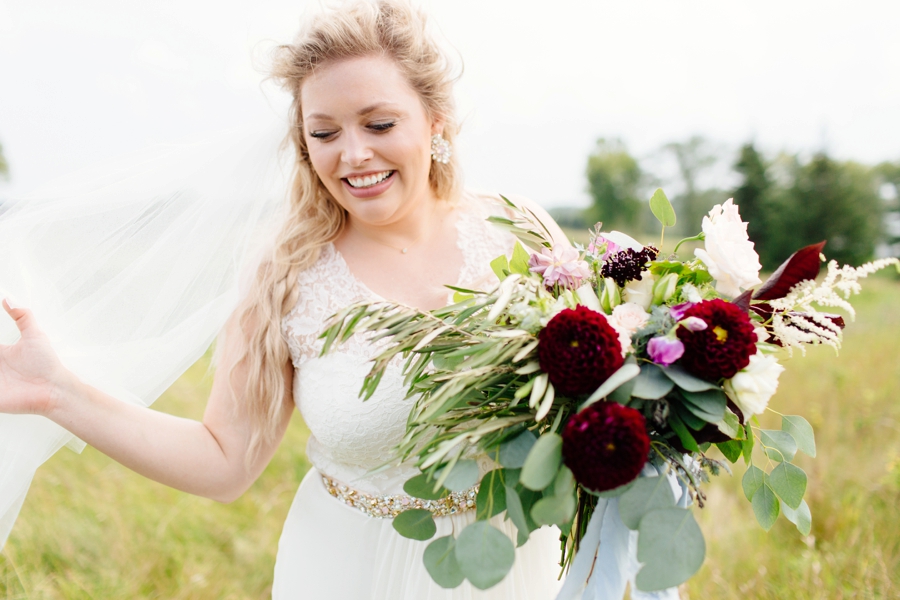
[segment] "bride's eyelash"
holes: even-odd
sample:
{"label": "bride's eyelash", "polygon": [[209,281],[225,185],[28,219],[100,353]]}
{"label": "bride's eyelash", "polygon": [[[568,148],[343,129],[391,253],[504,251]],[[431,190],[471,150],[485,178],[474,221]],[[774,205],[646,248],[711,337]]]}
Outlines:
{"label": "bride's eyelash", "polygon": [[336,132],[328,131],[314,131],[309,133],[310,137],[321,139],[326,139],[332,136]]}
{"label": "bride's eyelash", "polygon": [[388,131],[396,125],[396,121],[388,121],[390,122],[374,123],[367,126],[374,131],[381,132]]}

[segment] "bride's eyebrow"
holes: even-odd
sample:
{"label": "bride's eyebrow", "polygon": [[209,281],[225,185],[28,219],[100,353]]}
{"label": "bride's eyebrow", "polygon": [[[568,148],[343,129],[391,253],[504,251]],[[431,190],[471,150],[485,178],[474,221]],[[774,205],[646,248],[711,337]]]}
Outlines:
{"label": "bride's eyebrow", "polygon": [[[380,109],[396,107],[395,103],[385,102],[379,102],[360,109],[357,113],[360,116],[365,116]],[[311,119],[329,120],[333,120],[333,116],[322,113],[313,113],[306,116],[306,119],[313,120]]]}

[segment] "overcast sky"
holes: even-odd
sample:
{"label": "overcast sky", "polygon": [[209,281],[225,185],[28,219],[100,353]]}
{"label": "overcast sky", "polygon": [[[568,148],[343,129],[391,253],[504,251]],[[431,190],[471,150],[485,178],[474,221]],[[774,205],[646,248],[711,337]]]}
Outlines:
{"label": "overcast sky", "polygon": [[[469,186],[530,196],[547,206],[587,203],[583,165],[597,137],[621,137],[638,157],[651,157],[662,144],[700,133],[730,151],[751,138],[766,151],[812,152],[824,148],[836,156],[871,163],[900,158],[900,3],[888,1],[839,2],[796,0],[763,1],[599,0],[421,0],[421,4],[466,68],[456,90],[464,130],[459,146]],[[12,171],[12,182],[0,185],[0,197],[27,190],[52,177],[150,144],[254,122],[261,113],[278,111],[284,100],[269,90],[268,109],[260,87],[266,49],[293,36],[304,14],[317,10],[321,3],[301,0],[141,0],[0,0],[0,139]]]}

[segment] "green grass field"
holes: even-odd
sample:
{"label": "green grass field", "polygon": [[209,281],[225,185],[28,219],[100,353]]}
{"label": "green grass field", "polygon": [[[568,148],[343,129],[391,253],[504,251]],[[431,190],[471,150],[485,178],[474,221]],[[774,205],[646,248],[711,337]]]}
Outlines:
{"label": "green grass field", "polygon": [[[708,485],[709,507],[697,513],[708,542],[706,565],[683,589],[682,599],[823,599],[900,597],[900,408],[900,282],[887,276],[865,281],[865,292],[855,300],[860,316],[848,326],[844,349],[838,359],[829,348],[812,348],[808,355],[787,360],[788,371],[771,406],[782,413],[806,415],[816,430],[819,457],[799,463],[811,476],[807,496],[813,515],[812,535],[804,538],[783,517],[767,535],[759,528],[740,490],[741,464],[732,478],[725,475]],[[278,536],[295,490],[308,467],[304,452],[307,430],[296,416],[283,443],[261,479],[238,501],[228,506],[177,492],[134,475],[89,447],[81,456],[62,449],[37,474],[26,505],[0,558],[0,600],[22,599],[191,598],[268,598]],[[187,372],[156,404],[157,409],[199,419],[210,383],[205,360]],[[762,424],[778,428],[778,417],[767,414]]]}

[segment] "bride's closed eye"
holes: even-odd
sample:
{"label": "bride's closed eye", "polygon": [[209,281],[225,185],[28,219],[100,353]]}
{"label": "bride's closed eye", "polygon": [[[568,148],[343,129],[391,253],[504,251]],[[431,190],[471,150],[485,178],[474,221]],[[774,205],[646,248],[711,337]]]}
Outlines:
{"label": "bride's closed eye", "polygon": [[387,131],[394,127],[396,125],[396,121],[388,121],[386,122],[372,123],[367,126],[369,129],[379,133]]}
{"label": "bride's closed eye", "polygon": [[[373,123],[366,125],[366,128],[376,133],[383,133],[391,129],[397,125],[396,121],[389,121],[385,122]],[[316,130],[309,133],[310,137],[323,140],[327,140],[336,135],[337,131],[333,130]]]}

